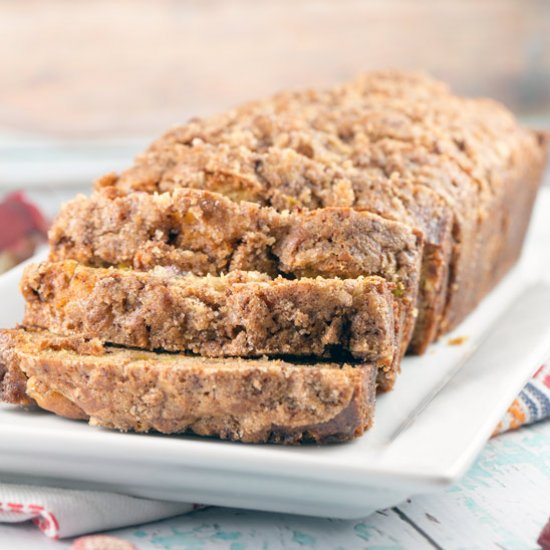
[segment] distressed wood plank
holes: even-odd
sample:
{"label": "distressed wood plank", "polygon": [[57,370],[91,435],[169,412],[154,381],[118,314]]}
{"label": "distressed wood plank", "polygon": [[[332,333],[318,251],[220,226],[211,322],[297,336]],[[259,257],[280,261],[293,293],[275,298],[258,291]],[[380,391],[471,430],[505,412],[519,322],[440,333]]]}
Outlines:
{"label": "distressed wood plank", "polygon": [[212,548],[230,548],[234,550],[255,549],[304,548],[352,550],[360,548],[394,550],[405,549],[410,550],[435,548],[420,533],[407,522],[403,520],[392,510],[377,513],[362,521],[351,521],[326,519],[219,508],[210,508],[191,514],[137,528],[119,530],[111,534],[131,541],[141,550],[160,548],[174,549],[181,548],[199,548],[207,550]]}
{"label": "distressed wood plank", "polygon": [[400,507],[400,511],[446,550],[463,548],[476,549],[502,548],[511,549],[536,548],[536,539],[550,515],[550,423],[547,422],[490,440],[476,463],[461,482],[441,495],[416,497]]}

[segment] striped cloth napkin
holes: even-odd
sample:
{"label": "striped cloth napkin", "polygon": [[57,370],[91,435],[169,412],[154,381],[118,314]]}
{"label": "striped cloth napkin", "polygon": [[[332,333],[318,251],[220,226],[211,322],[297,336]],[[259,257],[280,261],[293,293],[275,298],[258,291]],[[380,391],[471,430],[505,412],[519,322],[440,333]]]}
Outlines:
{"label": "striped cloth napkin", "polygon": [[533,423],[550,417],[550,363],[540,367],[514,401],[501,421],[497,426],[494,433],[496,435],[507,431],[516,429],[524,425]]}

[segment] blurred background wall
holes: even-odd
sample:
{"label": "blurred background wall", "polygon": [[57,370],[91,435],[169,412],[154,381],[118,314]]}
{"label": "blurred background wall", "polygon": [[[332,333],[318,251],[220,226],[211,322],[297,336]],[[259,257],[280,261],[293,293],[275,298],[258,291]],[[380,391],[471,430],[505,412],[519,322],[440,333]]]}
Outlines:
{"label": "blurred background wall", "polygon": [[126,167],[132,156],[168,127],[196,115],[205,115],[285,87],[326,85],[350,77],[362,70],[385,67],[425,70],[447,81],[460,93],[492,96],[501,100],[531,124],[548,127],[550,108],[550,0],[93,0],[0,0],[0,191],[15,188],[50,190],[57,198],[49,209],[55,211],[59,200],[75,192],[68,187],[88,188],[90,181],[108,170]]}
{"label": "blurred background wall", "polygon": [[361,70],[379,67],[393,67],[426,70],[450,82],[457,91],[467,94],[495,96],[519,113],[530,114],[550,109],[550,0],[159,0],[95,0],[91,2],[63,0],[13,0],[0,2],[0,127],[63,136],[77,137],[152,136],[192,115],[211,113],[247,99],[266,94],[284,87],[328,84],[351,76]]}

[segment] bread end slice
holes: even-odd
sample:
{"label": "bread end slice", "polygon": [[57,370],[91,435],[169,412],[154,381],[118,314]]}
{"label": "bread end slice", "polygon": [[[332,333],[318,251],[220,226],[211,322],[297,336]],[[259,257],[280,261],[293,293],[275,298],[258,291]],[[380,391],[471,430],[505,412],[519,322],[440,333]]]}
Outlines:
{"label": "bread end slice", "polygon": [[50,333],[15,329],[0,331],[0,400],[25,406],[33,404],[62,416],[89,420],[90,424],[124,431],[174,433],[192,432],[196,434],[249,443],[265,443],[294,444],[310,442],[320,444],[350,440],[363,434],[372,424],[376,389],[376,368],[369,365],[354,366],[329,363],[298,364],[280,360],[260,359],[211,359],[179,354],[157,353],[104,346],[96,340],[55,336]]}

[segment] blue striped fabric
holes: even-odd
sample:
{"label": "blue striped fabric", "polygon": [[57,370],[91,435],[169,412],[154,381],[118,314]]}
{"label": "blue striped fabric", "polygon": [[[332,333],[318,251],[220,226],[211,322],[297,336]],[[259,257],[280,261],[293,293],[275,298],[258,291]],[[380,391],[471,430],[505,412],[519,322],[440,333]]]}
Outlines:
{"label": "blue striped fabric", "polygon": [[540,421],[550,417],[550,363],[541,367],[526,385],[512,404],[504,417],[495,430],[495,434],[518,428],[518,427]]}

